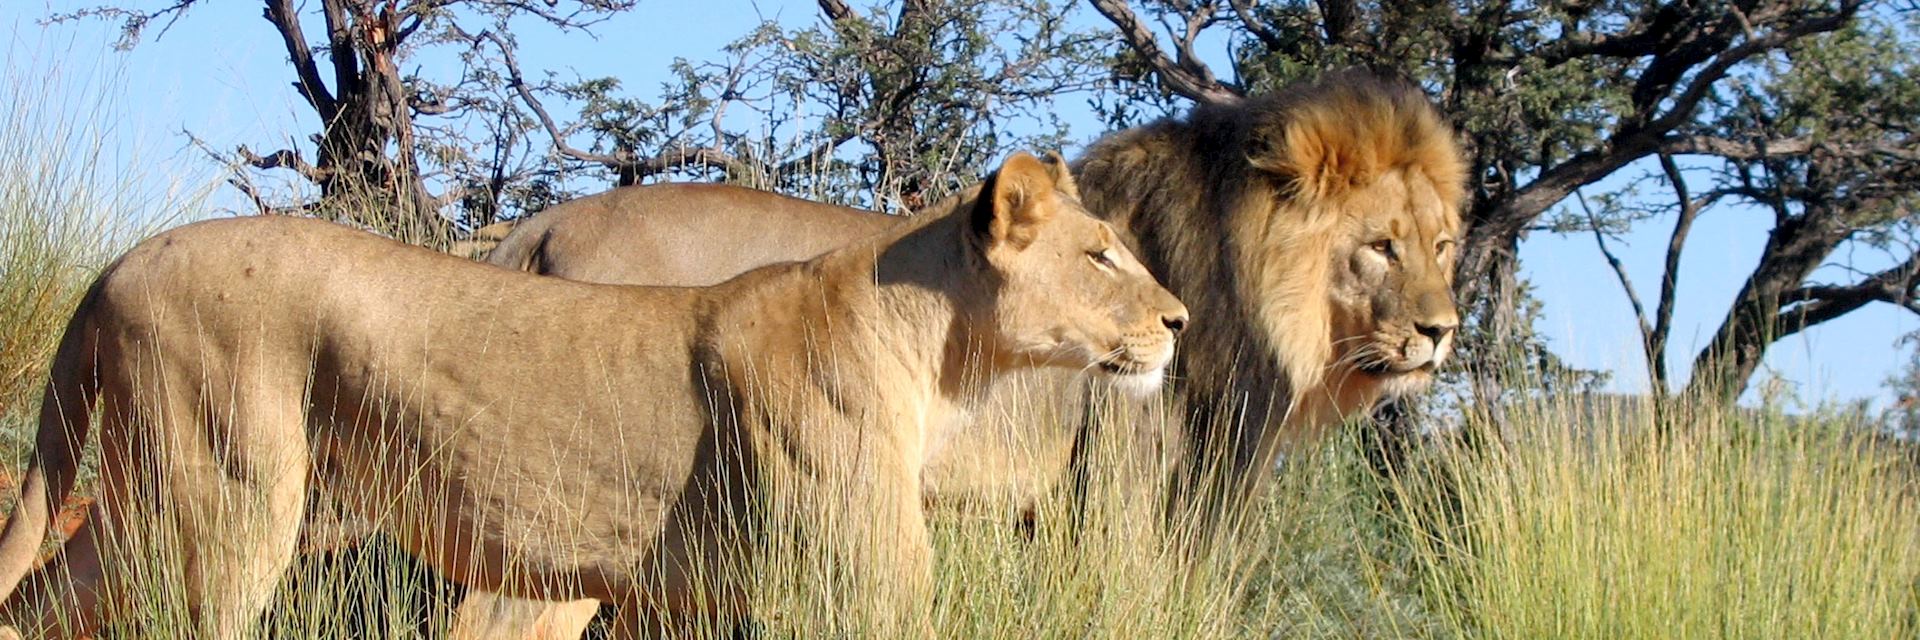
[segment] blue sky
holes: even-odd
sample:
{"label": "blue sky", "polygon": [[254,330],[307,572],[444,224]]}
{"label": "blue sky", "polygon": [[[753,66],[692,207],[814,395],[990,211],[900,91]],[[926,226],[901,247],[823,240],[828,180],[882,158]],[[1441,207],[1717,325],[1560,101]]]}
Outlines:
{"label": "blue sky", "polygon": [[[180,132],[189,130],[220,150],[244,143],[264,152],[304,137],[317,126],[294,94],[278,37],[260,17],[258,3],[208,1],[188,14],[159,39],[149,38],[130,53],[111,52],[118,25],[94,22],[42,28],[35,22],[50,13],[98,4],[21,1],[0,3],[0,31],[7,34],[5,69],[13,76],[43,73],[51,60],[64,76],[47,82],[70,91],[82,102],[101,104],[124,159],[140,158],[181,174],[211,175],[211,164]],[[817,19],[814,2],[739,2],[732,11],[716,9],[727,2],[646,2],[637,10],[596,28],[598,39],[559,35],[540,27],[519,31],[522,63],[530,75],[547,68],[584,77],[619,76],[628,91],[650,98],[674,59],[717,60],[721,45],[745,33],[764,15],[794,27]],[[1615,391],[1644,390],[1646,376],[1637,351],[1638,336],[1630,307],[1589,234],[1557,236],[1537,232],[1521,245],[1526,277],[1534,281],[1546,315],[1541,325],[1557,351],[1577,365],[1613,371]],[[1768,353],[1766,370],[1794,383],[1802,399],[1886,397],[1881,383],[1907,358],[1894,340],[1920,327],[1912,313],[1877,304],[1778,343]],[[1674,340],[1685,348],[1671,352],[1672,369],[1682,376],[1696,348],[1710,336],[1757,256],[1772,219],[1756,211],[1723,208],[1710,211],[1697,222],[1683,264]],[[1613,245],[1650,305],[1672,219],[1641,224]],[[1102,132],[1075,100],[1061,106],[1075,140],[1083,144]],[[1855,266],[1868,269],[1885,262],[1879,256],[1859,255]],[[1836,264],[1821,274],[1841,279],[1844,270]],[[237,194],[223,193],[218,201],[237,207]],[[157,2],[133,2],[149,9]]]}

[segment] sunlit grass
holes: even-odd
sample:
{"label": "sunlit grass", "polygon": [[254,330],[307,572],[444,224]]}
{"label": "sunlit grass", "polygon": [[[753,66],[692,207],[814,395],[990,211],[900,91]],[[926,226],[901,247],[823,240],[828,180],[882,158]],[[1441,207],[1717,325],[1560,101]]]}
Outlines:
{"label": "sunlit grass", "polygon": [[[1737,638],[1766,637],[1879,638],[1914,637],[1916,580],[1920,578],[1920,506],[1916,506],[1911,455],[1872,437],[1861,425],[1838,419],[1678,406],[1669,415],[1672,436],[1661,437],[1650,410],[1621,407],[1586,408],[1552,402],[1510,409],[1506,440],[1493,439],[1486,423],[1475,426],[1489,446],[1432,450],[1424,474],[1404,479],[1406,493],[1423,497],[1424,517],[1406,519],[1414,532],[1426,589],[1454,632],[1478,637]],[[1442,504],[1432,487],[1455,485],[1458,504]]]}

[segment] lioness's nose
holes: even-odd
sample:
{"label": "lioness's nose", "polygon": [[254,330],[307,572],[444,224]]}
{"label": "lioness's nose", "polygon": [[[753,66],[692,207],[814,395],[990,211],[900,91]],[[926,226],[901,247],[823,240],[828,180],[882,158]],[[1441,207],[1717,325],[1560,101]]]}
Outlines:
{"label": "lioness's nose", "polygon": [[1164,326],[1166,326],[1170,331],[1176,337],[1182,333],[1186,327],[1188,322],[1188,315],[1184,309],[1173,313],[1164,314],[1161,319]]}
{"label": "lioness's nose", "polygon": [[1415,328],[1422,335],[1427,337],[1436,345],[1443,339],[1457,329],[1458,323],[1457,319],[1447,321],[1431,322],[1425,321],[1417,322]]}

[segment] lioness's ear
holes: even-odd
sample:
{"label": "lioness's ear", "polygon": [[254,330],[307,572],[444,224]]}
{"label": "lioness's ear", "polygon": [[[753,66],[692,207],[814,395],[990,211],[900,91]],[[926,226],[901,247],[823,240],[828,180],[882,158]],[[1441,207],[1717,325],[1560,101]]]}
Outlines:
{"label": "lioness's ear", "polygon": [[1043,159],[1055,181],[1055,189],[1072,197],[1076,200],[1080,198],[1076,184],[1071,174],[1071,170],[1067,161],[1058,151],[1050,150],[1044,155]]}
{"label": "lioness's ear", "polygon": [[[973,213],[972,227],[980,237],[985,248],[1006,247],[1018,251],[1028,246],[1037,235],[1039,227],[1052,217],[1053,207],[1049,206],[1059,179],[1046,165],[1032,155],[1022,152],[1009,157],[984,185]],[[1063,167],[1058,175],[1066,175]]]}
{"label": "lioness's ear", "polygon": [[1346,100],[1331,100],[1324,104],[1298,105],[1263,122],[1257,122],[1248,142],[1247,159],[1256,168],[1287,179],[1300,197],[1311,199],[1332,198],[1376,179],[1383,169],[1379,141],[1369,139],[1382,133],[1382,123],[1368,122],[1387,114],[1374,113],[1365,105]]}

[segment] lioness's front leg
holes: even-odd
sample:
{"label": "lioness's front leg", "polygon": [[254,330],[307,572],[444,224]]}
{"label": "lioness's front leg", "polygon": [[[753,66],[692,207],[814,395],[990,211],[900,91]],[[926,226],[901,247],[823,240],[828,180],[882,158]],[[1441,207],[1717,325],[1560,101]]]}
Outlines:
{"label": "lioness's front leg", "polygon": [[899,490],[887,501],[893,504],[887,511],[895,515],[890,539],[883,530],[880,536],[885,542],[872,547],[892,556],[879,558],[856,570],[866,571],[868,576],[884,576],[891,579],[872,586],[885,595],[872,601],[891,610],[881,612],[876,637],[935,637],[932,626],[933,590],[933,570],[931,544],[926,527],[924,505],[917,473],[905,482],[895,485]]}
{"label": "lioness's front leg", "polygon": [[826,563],[821,573],[833,577],[833,626],[858,637],[932,637],[931,612],[933,601],[932,558],[918,476],[893,460],[867,460],[855,463],[868,468],[841,478],[822,478],[814,496],[820,500],[808,510],[821,540],[812,561]]}

